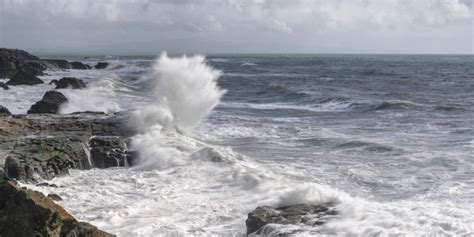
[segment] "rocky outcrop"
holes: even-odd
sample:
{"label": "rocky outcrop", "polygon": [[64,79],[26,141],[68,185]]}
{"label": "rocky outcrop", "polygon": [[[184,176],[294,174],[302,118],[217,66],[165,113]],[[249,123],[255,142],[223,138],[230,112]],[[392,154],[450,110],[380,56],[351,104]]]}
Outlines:
{"label": "rocky outcrop", "polygon": [[[93,140],[94,153],[108,161],[115,160],[112,166],[103,165],[96,161],[98,168],[116,167],[118,165],[124,166],[126,161],[122,159],[118,164],[113,155],[120,157],[120,153],[128,159],[132,159],[136,152],[126,152],[124,142],[126,138],[132,136],[136,132],[126,126],[129,117],[129,113],[119,113],[108,115],[97,113],[80,113],[69,115],[44,114],[8,117],[0,117],[0,166],[8,177],[33,182],[40,178],[47,179],[67,174],[70,169],[88,169],[93,167],[90,157],[91,153],[89,149],[90,140]],[[131,161],[127,160],[129,164],[136,164]],[[89,139],[97,135],[96,139]],[[107,149],[107,145],[114,146]],[[113,152],[108,154],[105,152]]]}
{"label": "rocky outcrop", "polygon": [[92,68],[88,65],[84,64],[81,62],[73,61],[75,62],[70,62],[70,65],[72,69],[78,69],[83,70],[90,69]]}
{"label": "rocky outcrop", "polygon": [[[9,83],[11,85],[19,85],[23,84],[28,85],[33,85],[41,83],[39,78],[33,79],[37,76],[44,75],[44,70],[71,69],[91,69],[91,66],[77,61],[70,62],[62,59],[41,59],[22,50],[12,49],[0,48],[0,78],[6,78],[13,79],[17,74],[22,78],[19,77]],[[24,74],[19,74],[21,72]]]}
{"label": "rocky outcrop", "polygon": [[0,177],[0,236],[4,237],[23,236],[37,236],[68,237],[109,237],[113,235],[98,229],[93,225],[83,222],[78,221],[65,210],[51,199],[39,192],[19,187],[12,181]]}
{"label": "rocky outcrop", "polygon": [[19,71],[12,77],[13,78],[6,83],[9,85],[33,85],[40,84],[44,83],[44,82],[33,74],[23,71]]}
{"label": "rocky outcrop", "polygon": [[0,117],[3,116],[10,116],[12,115],[10,111],[5,107],[0,105]]}
{"label": "rocky outcrop", "polygon": [[100,168],[119,167],[123,167],[128,165],[127,156],[127,147],[122,137],[118,136],[95,136],[90,139],[90,150],[91,160],[94,167]]}
{"label": "rocky outcrop", "polygon": [[68,169],[90,169],[91,165],[88,159],[88,154],[83,142],[79,137],[69,136],[36,136],[34,137],[24,137],[16,139],[5,144],[1,147],[8,149],[9,153],[4,157],[6,158],[4,166],[5,173],[8,177],[20,180],[34,181],[40,178],[45,179],[50,179],[57,176],[68,174]]}
{"label": "rocky outcrop", "polygon": [[96,69],[103,69],[107,68],[108,64],[107,62],[99,62],[93,67]]}
{"label": "rocky outcrop", "polygon": [[333,218],[338,214],[332,204],[320,205],[297,204],[288,206],[276,207],[264,206],[258,207],[253,211],[248,214],[248,219],[246,220],[247,234],[268,235],[281,235],[286,236],[294,233],[298,231],[293,229],[291,233],[283,233],[280,231],[291,231],[289,230],[283,230],[276,228],[272,228],[276,225],[299,225],[303,224],[312,226],[325,224],[329,219]]}
{"label": "rocky outcrop", "polygon": [[45,62],[49,67],[49,68],[54,67],[61,69],[71,69],[71,65],[70,64],[67,60],[55,59],[42,59],[41,61]]}
{"label": "rocky outcrop", "polygon": [[35,114],[50,113],[55,114],[53,113],[58,113],[61,105],[67,102],[67,98],[61,93],[56,91],[49,91],[47,92],[46,92],[42,99],[33,105],[31,107],[27,112],[29,114]]}
{"label": "rocky outcrop", "polygon": [[32,73],[36,71],[29,67],[27,63],[28,60],[38,60],[38,57],[30,54],[25,51],[16,49],[12,49],[0,48],[0,78],[11,78],[19,71],[23,70],[23,71]]}
{"label": "rocky outcrop", "polygon": [[79,79],[72,77],[64,77],[59,80],[60,81],[56,80],[51,81],[51,83],[55,83],[56,84],[56,88],[54,89],[72,88],[73,89],[81,89],[86,87],[86,84],[80,79]]}
{"label": "rocky outcrop", "polygon": [[0,82],[0,88],[3,88],[5,90],[9,90],[9,89],[8,85],[2,82]]}

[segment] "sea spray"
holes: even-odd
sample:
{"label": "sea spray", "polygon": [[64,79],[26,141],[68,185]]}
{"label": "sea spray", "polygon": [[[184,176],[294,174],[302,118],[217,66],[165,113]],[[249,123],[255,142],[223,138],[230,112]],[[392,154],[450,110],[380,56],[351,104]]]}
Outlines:
{"label": "sea spray", "polygon": [[62,106],[61,105],[60,112],[62,114],[66,114],[75,112],[88,111],[102,112],[107,113],[111,113],[119,111],[121,108],[115,100],[116,95],[115,90],[117,86],[115,84],[117,79],[113,76],[108,76],[108,78],[101,80],[88,84],[87,88],[79,90],[77,89],[61,89],[60,92],[64,94],[69,101]]}
{"label": "sea spray", "polygon": [[166,107],[170,112],[175,126],[186,129],[192,128],[194,126],[212,111],[214,107],[218,104],[220,99],[225,92],[217,86],[217,80],[222,74],[222,72],[206,64],[204,56],[198,55],[191,57],[184,56],[177,58],[170,58],[166,53],[162,53],[160,57],[154,62],[152,75],[156,83],[155,88],[156,103]]}
{"label": "sea spray", "polygon": [[[177,58],[170,58],[165,52],[153,63],[151,77],[155,98],[154,103],[133,111],[132,124],[140,133],[132,139],[132,148],[140,152],[141,164],[139,168],[153,169],[154,168],[161,169],[183,164],[191,152],[183,150],[183,147],[198,147],[193,140],[175,133],[168,133],[180,137],[180,139],[164,139],[165,130],[188,131],[211,112],[225,92],[217,86],[217,79],[222,75],[221,71],[215,69],[205,63],[205,57],[200,55],[190,57],[184,56]],[[186,145],[172,144],[166,144],[170,140],[188,141]]]}

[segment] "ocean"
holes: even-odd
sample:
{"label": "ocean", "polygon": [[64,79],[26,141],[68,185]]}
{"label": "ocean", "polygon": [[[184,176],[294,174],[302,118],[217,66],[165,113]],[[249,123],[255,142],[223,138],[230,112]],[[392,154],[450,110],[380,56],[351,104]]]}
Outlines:
{"label": "ocean", "polygon": [[108,113],[133,109],[135,118],[130,124],[141,131],[132,139],[132,148],[140,151],[142,163],[136,167],[81,171],[75,169],[70,175],[47,181],[61,187],[56,189],[25,184],[34,189],[48,193],[54,191],[64,199],[59,203],[78,219],[89,222],[106,231],[122,236],[155,236],[160,235],[183,236],[241,236],[246,234],[245,221],[248,213],[261,205],[278,205],[335,203],[339,215],[322,226],[279,226],[281,232],[298,229],[298,235],[387,236],[474,236],[474,75],[474,56],[453,55],[246,55],[162,56],[107,56],[93,57],[65,56],[60,58],[80,61],[93,65],[99,61],[110,62],[105,70],[79,70],[51,71],[41,78],[47,83],[35,86],[16,86],[7,91],[0,91],[1,103],[13,113],[24,113],[49,90],[55,88],[47,82],[66,76],[73,76],[88,82],[88,88],[83,90],[61,89],[69,100],[60,112],[99,111]]}

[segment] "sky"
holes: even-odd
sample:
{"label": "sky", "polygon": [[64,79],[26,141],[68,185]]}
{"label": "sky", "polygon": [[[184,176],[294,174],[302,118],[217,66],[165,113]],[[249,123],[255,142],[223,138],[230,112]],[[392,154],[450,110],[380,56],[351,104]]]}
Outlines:
{"label": "sky", "polygon": [[171,53],[333,53],[440,54],[474,54],[473,0],[0,0],[0,47],[25,49],[35,53],[66,54],[122,54],[153,55],[165,50]]}

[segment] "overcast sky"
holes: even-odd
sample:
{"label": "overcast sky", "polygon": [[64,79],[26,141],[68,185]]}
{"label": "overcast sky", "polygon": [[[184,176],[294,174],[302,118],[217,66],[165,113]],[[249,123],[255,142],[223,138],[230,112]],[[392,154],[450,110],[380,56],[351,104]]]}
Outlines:
{"label": "overcast sky", "polygon": [[474,33],[473,22],[473,0],[0,0],[0,47],[21,48],[37,53],[129,54],[156,54],[164,50],[173,53],[183,52],[188,53],[443,53],[472,54]]}

